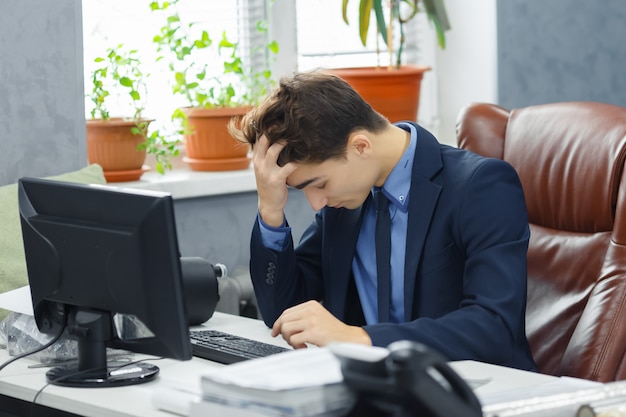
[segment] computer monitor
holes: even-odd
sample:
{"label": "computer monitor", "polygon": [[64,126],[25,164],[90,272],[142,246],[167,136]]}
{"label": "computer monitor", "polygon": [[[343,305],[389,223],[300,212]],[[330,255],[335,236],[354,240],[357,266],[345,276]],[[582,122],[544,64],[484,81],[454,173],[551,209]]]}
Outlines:
{"label": "computer monitor", "polygon": [[142,362],[120,369],[107,364],[107,347],[186,361],[192,357],[172,199],[167,193],[125,189],[101,185],[89,185],[23,177],[18,183],[18,199],[27,268],[36,324],[41,332],[54,335],[61,331],[78,342],[78,367],[56,367],[47,372],[48,381],[57,385],[98,387],[136,384],[149,381],[159,372],[158,366]]}

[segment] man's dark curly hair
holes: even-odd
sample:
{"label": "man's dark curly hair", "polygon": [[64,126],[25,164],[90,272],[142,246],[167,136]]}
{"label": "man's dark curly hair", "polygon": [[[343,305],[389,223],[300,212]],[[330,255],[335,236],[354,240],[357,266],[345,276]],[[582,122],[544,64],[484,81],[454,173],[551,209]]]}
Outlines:
{"label": "man's dark curly hair", "polygon": [[351,133],[358,130],[364,130],[375,133],[384,129],[389,123],[382,115],[373,110],[347,82],[332,74],[320,71],[304,73],[298,73],[290,77],[281,79],[278,86],[266,97],[264,101],[241,118],[230,120],[229,131],[236,140],[254,145],[259,137],[264,134],[271,144],[283,140],[286,144],[279,157],[278,163],[281,167],[288,162],[311,163],[320,163],[329,159],[337,159],[345,157],[347,141]]}

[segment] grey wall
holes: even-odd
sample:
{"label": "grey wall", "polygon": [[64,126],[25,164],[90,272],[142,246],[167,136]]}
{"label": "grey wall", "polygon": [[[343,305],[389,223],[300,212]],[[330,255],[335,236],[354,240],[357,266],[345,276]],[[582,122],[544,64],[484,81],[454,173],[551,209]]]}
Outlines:
{"label": "grey wall", "polygon": [[626,106],[626,13],[626,1],[622,0],[497,0],[498,38],[498,101],[500,105],[509,108],[559,101],[597,101]]}
{"label": "grey wall", "polygon": [[21,0],[2,2],[0,17],[0,185],[12,183],[22,176],[44,176],[60,174],[86,166],[86,151],[85,138],[81,0]]}
{"label": "grey wall", "polygon": [[[257,197],[256,192],[251,192],[209,197],[175,200],[175,209],[180,251],[183,256],[200,256],[212,263],[224,263],[231,272],[248,268],[250,239],[251,230],[257,214]],[[304,230],[313,219],[314,214],[301,190],[290,190],[287,206],[285,212],[290,225],[295,243],[299,240]]]}

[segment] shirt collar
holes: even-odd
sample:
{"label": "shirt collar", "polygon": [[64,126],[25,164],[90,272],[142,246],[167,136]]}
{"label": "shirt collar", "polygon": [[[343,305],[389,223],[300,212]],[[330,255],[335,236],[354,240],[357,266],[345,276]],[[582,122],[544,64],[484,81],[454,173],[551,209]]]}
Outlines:
{"label": "shirt collar", "polygon": [[408,200],[412,175],[412,171],[417,139],[417,130],[412,124],[403,122],[395,125],[409,132],[410,132],[410,141],[409,145],[400,159],[386,180],[383,186],[383,192],[391,202],[404,212],[408,211]]}

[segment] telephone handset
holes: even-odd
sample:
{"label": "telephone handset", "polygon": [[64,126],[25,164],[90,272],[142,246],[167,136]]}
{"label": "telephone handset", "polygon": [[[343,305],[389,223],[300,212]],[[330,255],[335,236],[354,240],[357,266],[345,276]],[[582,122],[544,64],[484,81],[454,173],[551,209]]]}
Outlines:
{"label": "telephone handset", "polygon": [[331,347],[331,351],[339,358],[345,384],[357,393],[357,404],[348,416],[369,417],[483,417],[481,404],[470,387],[446,362],[442,356],[421,344],[409,341],[399,341],[391,344],[386,348],[359,347],[339,344]]}

